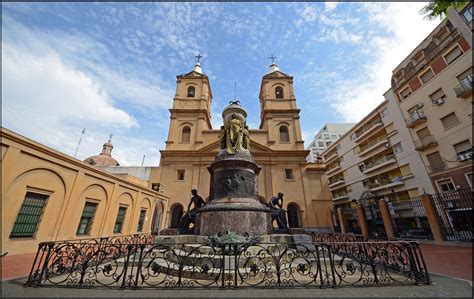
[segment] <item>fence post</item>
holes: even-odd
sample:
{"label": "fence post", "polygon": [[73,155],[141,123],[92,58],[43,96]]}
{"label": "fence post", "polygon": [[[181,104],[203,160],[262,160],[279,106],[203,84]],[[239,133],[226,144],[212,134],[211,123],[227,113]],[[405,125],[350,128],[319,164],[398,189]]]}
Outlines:
{"label": "fence post", "polygon": [[423,194],[421,197],[422,203],[426,212],[427,217],[430,227],[435,243],[443,243],[443,236],[442,232],[441,227],[438,221],[437,213],[428,194]]}
{"label": "fence post", "polygon": [[386,203],[384,199],[380,199],[379,202],[379,206],[384,225],[385,231],[388,239],[394,239],[394,232],[390,214],[390,212]]}
{"label": "fence post", "polygon": [[341,231],[341,233],[345,234],[346,232],[345,225],[345,221],[343,212],[342,208],[338,207],[337,210],[337,212],[339,220]]}
{"label": "fence post", "polygon": [[327,215],[330,226],[333,233],[335,232],[335,224],[334,224],[332,212],[330,208],[328,208],[327,213]]}
{"label": "fence post", "polygon": [[360,225],[362,235],[365,241],[368,237],[368,231],[365,214],[362,204],[357,204],[357,205],[356,209],[359,221],[359,227]]}

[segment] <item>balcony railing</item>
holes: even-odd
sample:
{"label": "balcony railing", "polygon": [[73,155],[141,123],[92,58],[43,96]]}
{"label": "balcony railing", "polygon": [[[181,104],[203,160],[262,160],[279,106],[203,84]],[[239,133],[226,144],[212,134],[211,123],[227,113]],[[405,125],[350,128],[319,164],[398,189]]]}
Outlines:
{"label": "balcony railing", "polygon": [[327,186],[330,188],[337,186],[345,182],[344,178],[341,177],[336,179],[330,180],[328,180],[329,185]]}
{"label": "balcony railing", "polygon": [[432,135],[428,135],[424,137],[417,141],[415,141],[415,148],[417,151],[421,151],[436,145],[438,144],[434,136]]}
{"label": "balcony railing", "polygon": [[409,114],[411,115],[406,119],[407,127],[411,128],[422,122],[426,121],[426,117],[422,111],[417,110]]}
{"label": "balcony railing", "polygon": [[472,159],[472,148],[465,150],[458,153],[457,154],[457,160],[460,162]]}
{"label": "balcony railing", "polygon": [[336,194],[332,196],[332,200],[334,201],[343,199],[348,198],[348,194],[346,193],[338,193],[340,194]]}
{"label": "balcony railing", "polygon": [[396,88],[403,86],[407,82],[409,81],[412,76],[416,74],[421,70],[425,68],[427,63],[437,56],[452,43],[459,37],[460,33],[458,29],[452,29],[449,34],[445,38],[445,39],[437,43],[435,46],[423,49],[424,55],[425,56],[422,62],[419,63],[415,66],[410,69],[406,68],[405,67],[403,77],[396,81],[393,87]]}
{"label": "balcony railing", "polygon": [[461,98],[465,98],[472,94],[473,74],[470,74],[460,82],[460,84],[454,88],[454,92],[455,91],[457,97]]}
{"label": "balcony railing", "polygon": [[366,181],[363,183],[364,187],[369,189],[369,191],[376,191],[396,186],[402,185],[405,183],[402,181],[403,177],[402,176],[398,176],[391,179],[387,177],[377,178],[379,179],[374,180]]}
{"label": "balcony railing", "polygon": [[381,136],[379,137],[369,141],[366,145],[365,143],[364,146],[360,146],[359,149],[360,150],[358,153],[359,156],[362,156],[371,151],[376,147],[386,142],[388,142],[388,140],[385,136]]}
{"label": "balcony railing", "polygon": [[336,164],[336,166],[334,166],[330,168],[329,167],[326,171],[326,174],[330,174],[334,172],[339,169],[341,169],[341,165],[340,164]]}
{"label": "balcony railing", "polygon": [[370,162],[366,164],[365,165],[363,173],[367,173],[377,169],[379,167],[376,167],[390,161],[391,162],[395,162],[396,160],[396,158],[394,154],[389,154],[391,155],[384,156],[383,158]]}
{"label": "balcony railing", "polygon": [[324,157],[324,160],[326,163],[332,161],[333,159],[338,157],[337,151],[335,151],[330,153]]}
{"label": "balcony railing", "polygon": [[357,134],[356,133],[356,138],[353,140],[357,143],[360,142],[363,138],[369,136],[369,135],[371,132],[375,132],[377,128],[379,128],[383,127],[383,124],[381,120],[377,120],[363,127],[363,130]]}

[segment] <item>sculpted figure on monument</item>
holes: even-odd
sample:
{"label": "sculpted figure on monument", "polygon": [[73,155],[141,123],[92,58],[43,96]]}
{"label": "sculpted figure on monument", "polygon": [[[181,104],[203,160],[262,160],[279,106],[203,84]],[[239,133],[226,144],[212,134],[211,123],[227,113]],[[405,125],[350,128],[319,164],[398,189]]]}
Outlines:
{"label": "sculpted figure on monument", "polygon": [[[180,221],[179,225],[179,229],[182,230],[189,230],[189,227],[191,223],[195,223],[196,216],[196,212],[197,210],[205,205],[205,201],[203,200],[201,196],[199,196],[196,189],[192,189],[191,192],[193,196],[192,197],[188,206],[187,212],[183,215]],[[191,209],[192,204],[193,205],[195,206]]]}
{"label": "sculpted figure on monument", "polygon": [[245,126],[243,130],[243,140],[242,147],[245,149],[250,150],[250,143],[249,130],[248,126]]}
{"label": "sculpted figure on monument", "polygon": [[285,210],[283,208],[283,193],[279,192],[277,196],[272,197],[272,198],[268,204],[272,211],[272,221],[276,219],[279,230],[280,229],[288,229]]}
{"label": "sculpted figure on monument", "polygon": [[224,126],[221,126],[221,127],[218,138],[219,138],[220,145],[220,149],[226,149],[226,130]]}
{"label": "sculpted figure on monument", "polygon": [[226,123],[226,149],[229,154],[235,154],[241,149],[243,140],[243,132],[244,126],[242,121],[237,116],[234,112],[231,119]]}

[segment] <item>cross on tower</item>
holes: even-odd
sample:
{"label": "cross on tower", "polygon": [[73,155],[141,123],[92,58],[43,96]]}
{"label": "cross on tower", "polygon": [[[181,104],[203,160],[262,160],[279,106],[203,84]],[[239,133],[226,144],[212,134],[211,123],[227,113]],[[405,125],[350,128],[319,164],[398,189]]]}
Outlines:
{"label": "cross on tower", "polygon": [[112,139],[113,135],[114,134],[110,134],[109,139],[110,141]]}
{"label": "cross on tower", "polygon": [[271,63],[274,64],[274,62],[277,57],[276,58],[273,54],[269,57],[267,58],[271,59]]}
{"label": "cross on tower", "polygon": [[200,59],[204,56],[202,56],[198,53],[195,57],[197,59],[196,63],[200,63]]}

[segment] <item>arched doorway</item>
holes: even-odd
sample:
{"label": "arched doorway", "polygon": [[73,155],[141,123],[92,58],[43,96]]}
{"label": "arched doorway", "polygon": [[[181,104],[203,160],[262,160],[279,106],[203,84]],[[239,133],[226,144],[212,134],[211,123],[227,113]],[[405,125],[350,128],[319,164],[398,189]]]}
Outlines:
{"label": "arched doorway", "polygon": [[155,206],[155,207],[153,215],[151,229],[151,233],[155,235],[158,235],[160,228],[161,219],[163,210],[162,205],[160,202],[157,202]]}
{"label": "arched doorway", "polygon": [[171,216],[170,223],[170,228],[177,228],[179,224],[179,222],[183,214],[183,208],[181,204],[175,204],[171,207],[170,212]]}
{"label": "arched doorway", "polygon": [[290,203],[287,208],[288,226],[291,228],[296,228],[301,227],[300,214],[300,210],[298,205],[294,203]]}

